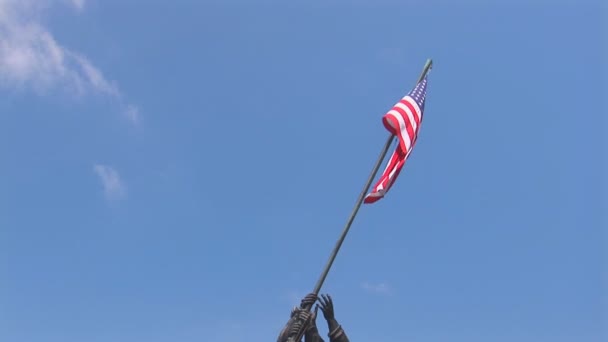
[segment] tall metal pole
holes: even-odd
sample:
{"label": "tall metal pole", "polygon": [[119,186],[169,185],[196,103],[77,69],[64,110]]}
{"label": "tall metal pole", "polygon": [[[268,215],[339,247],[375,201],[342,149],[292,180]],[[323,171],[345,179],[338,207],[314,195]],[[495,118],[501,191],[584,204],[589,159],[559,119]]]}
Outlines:
{"label": "tall metal pole", "polygon": [[[314,294],[318,294],[327,276],[344,240],[349,231],[352,224],[360,208],[372,182],[378,171],[393,141],[394,135],[390,134],[374,166],[372,171],[361,192],[356,203],[338,240],[321,275],[318,280],[313,291]],[[428,59],[416,84],[422,81],[432,67],[432,60]]]}

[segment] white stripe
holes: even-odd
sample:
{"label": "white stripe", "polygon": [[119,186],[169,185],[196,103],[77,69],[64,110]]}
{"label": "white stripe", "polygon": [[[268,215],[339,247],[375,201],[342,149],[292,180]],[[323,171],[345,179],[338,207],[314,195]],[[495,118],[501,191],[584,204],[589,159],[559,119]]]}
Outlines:
{"label": "white stripe", "polygon": [[[396,163],[394,168],[389,175],[387,185],[387,189],[391,188],[392,185],[394,181],[394,176],[398,169],[399,162],[397,163]],[[412,150],[413,149],[409,149],[404,158],[404,165],[407,160]],[[404,166],[403,164],[402,167]]]}
{"label": "white stripe", "polygon": [[410,149],[411,141],[406,129],[406,126],[404,118],[395,110],[391,110],[388,114],[394,117],[399,123],[400,135],[402,138],[406,146],[406,151]]}
{"label": "white stripe", "polygon": [[394,175],[396,172],[398,168],[398,164],[400,163],[396,163],[395,167],[393,169],[390,173],[388,178],[389,180],[388,184],[386,185],[389,185],[390,184],[392,179],[393,179]]}
{"label": "white stripe", "polygon": [[374,192],[370,193],[365,197],[382,197],[383,195],[382,193]]}
{"label": "white stripe", "polygon": [[395,105],[395,106],[401,109],[405,112],[408,117],[409,120],[412,125],[414,132],[415,132],[417,127],[417,123],[414,117],[414,114],[412,113],[410,108],[406,105],[400,102]]}
{"label": "white stripe", "polygon": [[383,182],[381,180],[375,189],[375,192],[383,192],[384,190]]}
{"label": "white stripe", "polygon": [[415,110],[416,113],[415,114],[419,120],[420,122],[421,120],[422,114],[420,109],[418,105],[410,96],[406,96],[403,100],[404,100],[411,104]]}
{"label": "white stripe", "polygon": [[[390,120],[387,121],[390,126],[394,129],[395,129],[398,127],[394,127],[393,122]],[[392,112],[394,112],[394,110],[392,110],[387,113],[388,114]]]}

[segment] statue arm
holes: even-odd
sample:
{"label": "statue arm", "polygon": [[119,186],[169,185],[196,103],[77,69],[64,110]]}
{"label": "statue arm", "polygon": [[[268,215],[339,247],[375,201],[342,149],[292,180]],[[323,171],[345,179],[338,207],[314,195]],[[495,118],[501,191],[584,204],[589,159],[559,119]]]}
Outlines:
{"label": "statue arm", "polygon": [[330,326],[330,331],[328,335],[330,342],[349,342],[349,340],[345,332],[340,324],[334,319],[332,323],[328,322],[329,328]]}
{"label": "statue arm", "polygon": [[350,342],[346,334],[341,326],[335,318],[333,302],[330,296],[326,295],[322,295],[319,300],[321,309],[327,322],[329,331],[328,336],[331,342]]}
{"label": "statue arm", "polygon": [[[299,307],[294,307],[291,312],[289,320],[279,334],[276,342],[285,342],[289,340],[289,338],[293,337],[301,331],[300,328],[306,328],[305,326],[311,319],[312,315],[316,316],[316,310],[314,313],[304,310],[305,307],[311,307],[317,299],[317,295],[313,293],[310,293],[303,298]],[[314,339],[310,342],[325,342],[322,339],[318,340],[315,339],[314,331],[316,331],[316,325],[314,330],[309,333],[310,337]],[[312,320],[312,325],[314,325],[314,320]],[[304,331],[305,335],[309,331]],[[305,342],[309,342],[307,338]]]}
{"label": "statue arm", "polygon": [[324,342],[324,341],[320,335],[318,329],[316,325],[316,322],[318,306],[317,306],[311,316],[311,320],[309,326],[306,331],[305,334],[305,342]]}
{"label": "statue arm", "polygon": [[316,327],[306,330],[305,337],[304,341],[307,342],[324,342],[324,341],[320,335]]}

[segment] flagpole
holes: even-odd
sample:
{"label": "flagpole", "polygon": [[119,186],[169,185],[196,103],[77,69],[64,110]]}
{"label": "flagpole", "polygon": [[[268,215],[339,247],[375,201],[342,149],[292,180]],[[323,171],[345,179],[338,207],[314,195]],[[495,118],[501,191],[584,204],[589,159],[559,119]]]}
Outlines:
{"label": "flagpole", "polygon": [[[390,134],[363,188],[340,236],[336,243],[334,248],[330,255],[326,265],[319,278],[314,288],[312,293],[318,295],[323,284],[340,249],[342,244],[346,237],[355,218],[374,179],[392,143],[395,136]],[[432,67],[432,60],[428,58],[416,84],[422,81]],[[289,340],[289,342],[296,341],[300,341],[304,334],[304,329],[300,329],[297,334],[297,336],[292,336]],[[312,307],[312,305],[301,308],[309,312]]]}
{"label": "flagpole", "polygon": [[[352,224],[362,204],[371,184],[373,181],[390,147],[395,136],[390,134],[366,182],[364,186],[341,234],[333,250],[325,267],[314,288],[313,293],[318,295],[321,288],[339,251],[344,240],[349,231]],[[432,60],[428,58],[416,84],[422,81],[432,67]]]}
{"label": "flagpole", "polygon": [[348,219],[339,238],[336,243],[328,261],[323,271],[314,288],[313,293],[318,295],[319,292],[339,251],[343,242],[344,241],[357,214],[369,189],[369,188],[375,177],[394,139],[394,135],[391,134],[386,141],[382,150],[366,182]]}

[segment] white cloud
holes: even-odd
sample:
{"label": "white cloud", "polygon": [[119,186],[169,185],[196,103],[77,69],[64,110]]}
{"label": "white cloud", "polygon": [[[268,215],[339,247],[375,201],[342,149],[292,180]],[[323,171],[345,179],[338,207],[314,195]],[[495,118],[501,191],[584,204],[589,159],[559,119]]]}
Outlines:
{"label": "white cloud", "polygon": [[366,282],[365,282],[361,285],[364,290],[365,290],[372,293],[385,295],[389,295],[391,292],[391,290],[388,284],[384,283],[380,283],[374,284]]}
{"label": "white cloud", "polygon": [[69,1],[76,9],[80,11],[83,10],[83,9],[85,5],[85,0],[69,0]]}
{"label": "white cloud", "polygon": [[[295,305],[299,305],[303,297],[304,299],[305,294],[303,291],[297,290],[289,290],[285,295],[285,299],[289,301],[290,305],[295,306]],[[291,309],[291,308],[292,307],[288,308]]]}
{"label": "white cloud", "polygon": [[140,112],[138,107],[133,105],[128,105],[126,108],[124,113],[128,120],[130,120],[132,123],[137,124],[139,123],[141,119],[140,116]]}
{"label": "white cloud", "polygon": [[[102,72],[85,56],[60,44],[44,24],[41,18],[49,6],[53,5],[58,2],[51,0],[0,0],[0,86],[21,90],[30,89],[39,94],[44,94],[54,90],[62,90],[67,91],[72,95],[84,95],[90,93],[108,96],[122,103],[122,95],[115,83],[107,79]],[[132,117],[139,117],[138,111],[134,111],[132,105],[122,104],[127,108],[123,113],[134,123],[138,123]],[[69,3],[78,11],[84,10],[85,0],[62,0],[63,5]]]}
{"label": "white cloud", "polygon": [[120,176],[117,171],[113,168],[107,165],[95,164],[94,167],[94,171],[99,177],[103,185],[104,193],[108,199],[114,199],[122,197],[126,195],[126,188]]}

